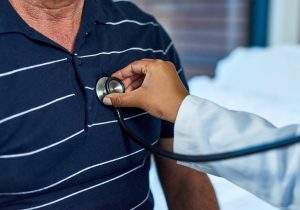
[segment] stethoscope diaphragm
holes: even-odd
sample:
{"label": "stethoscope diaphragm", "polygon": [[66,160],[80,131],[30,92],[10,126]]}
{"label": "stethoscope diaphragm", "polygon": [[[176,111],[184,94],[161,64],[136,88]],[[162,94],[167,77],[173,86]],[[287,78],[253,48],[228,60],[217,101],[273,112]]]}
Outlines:
{"label": "stethoscope diaphragm", "polygon": [[96,93],[99,100],[103,103],[103,100],[105,96],[111,93],[124,93],[125,91],[125,87],[122,81],[117,78],[113,77],[103,77],[99,79],[96,85]]}

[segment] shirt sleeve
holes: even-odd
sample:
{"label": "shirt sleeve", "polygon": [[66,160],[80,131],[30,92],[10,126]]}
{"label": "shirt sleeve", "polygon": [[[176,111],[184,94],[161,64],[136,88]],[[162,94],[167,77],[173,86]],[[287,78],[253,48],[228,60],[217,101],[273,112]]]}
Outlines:
{"label": "shirt sleeve", "polygon": [[[181,62],[175,46],[174,44],[165,30],[161,27],[160,26],[160,31],[161,41],[164,46],[165,51],[163,56],[160,58],[164,60],[172,62],[175,66],[179,76],[181,80],[187,89],[188,89],[188,85],[184,74],[184,70],[181,64]],[[161,138],[173,138],[174,136],[174,124],[166,121],[162,121],[161,132]]]}
{"label": "shirt sleeve", "polygon": [[[181,105],[175,125],[175,130],[174,151],[183,154],[208,154],[217,153],[234,150],[269,142],[273,142],[290,137],[296,136],[300,134],[300,125],[292,125],[280,128],[277,128],[264,119],[251,113],[231,111],[206,100],[193,96],[188,96]],[[278,207],[286,209],[300,209],[300,200],[297,198],[300,192],[300,145],[294,145],[294,146],[240,158],[223,161],[204,163],[180,163],[180,164],[208,173],[225,178],[259,197],[264,200]]]}
{"label": "shirt sleeve", "polygon": [[[146,40],[148,44],[146,48],[154,49],[160,53],[155,53],[148,57],[147,58],[155,59],[159,59],[172,62],[175,66],[179,76],[186,87],[188,88],[188,86],[184,75],[184,71],[182,67],[181,62],[174,44],[170,37],[163,27],[159,23],[154,16],[143,11],[134,4],[127,2],[125,9],[129,7],[133,7],[134,12],[130,12],[133,17],[138,17],[139,20],[143,22],[151,22],[155,23],[155,27],[152,28],[151,34],[152,40]],[[165,121],[161,121],[161,125],[160,138],[174,138],[174,124]],[[138,37],[141,38],[143,37]]]}
{"label": "shirt sleeve", "polygon": [[[166,61],[171,61],[176,67],[179,76],[187,89],[188,89],[188,86],[185,78],[184,71],[180,63],[180,61],[176,50],[174,46],[172,46],[172,47],[167,55]],[[174,136],[174,124],[166,121],[162,121],[161,134],[161,138],[173,138]]]}

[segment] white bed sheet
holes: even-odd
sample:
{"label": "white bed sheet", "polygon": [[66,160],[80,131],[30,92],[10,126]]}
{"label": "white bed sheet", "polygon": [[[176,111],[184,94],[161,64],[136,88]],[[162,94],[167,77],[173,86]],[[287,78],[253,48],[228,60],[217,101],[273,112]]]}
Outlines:
{"label": "white bed sheet", "polygon": [[[285,99],[281,97],[276,97],[258,93],[251,92],[241,91],[237,88],[226,88],[222,86],[210,79],[205,77],[195,77],[189,81],[190,90],[191,94],[210,100],[218,104],[230,109],[245,111],[254,113],[259,115],[267,119],[276,126],[283,126],[289,124],[300,124],[300,100],[296,98],[294,99]],[[255,85],[255,81],[253,81],[253,85]]]}

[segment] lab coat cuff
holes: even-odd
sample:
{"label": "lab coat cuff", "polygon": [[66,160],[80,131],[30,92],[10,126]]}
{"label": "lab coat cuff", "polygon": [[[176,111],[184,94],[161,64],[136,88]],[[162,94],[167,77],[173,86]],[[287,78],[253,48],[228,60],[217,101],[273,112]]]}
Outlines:
{"label": "lab coat cuff", "polygon": [[[206,154],[206,150],[205,152],[206,146],[200,147],[198,145],[202,143],[196,141],[200,141],[195,134],[198,129],[199,129],[198,124],[194,122],[195,116],[199,121],[201,117],[201,109],[202,105],[207,104],[207,101],[196,96],[188,95],[184,100],[181,105],[175,122],[174,141],[174,148],[173,148],[176,153],[192,155]],[[179,164],[196,169],[209,174],[217,175],[216,171],[213,168],[210,164],[198,164],[190,163],[178,162]],[[197,145],[197,149],[195,151],[195,145]],[[203,148],[203,150],[200,149]]]}
{"label": "lab coat cuff", "polygon": [[192,122],[196,119],[194,118],[200,116],[201,99],[191,95],[188,95],[183,101],[179,109],[175,123],[174,140],[174,148],[176,152],[190,152],[192,151],[188,150],[191,145],[195,144],[195,139],[191,139],[194,137],[193,132],[195,132],[197,128],[196,124]]}

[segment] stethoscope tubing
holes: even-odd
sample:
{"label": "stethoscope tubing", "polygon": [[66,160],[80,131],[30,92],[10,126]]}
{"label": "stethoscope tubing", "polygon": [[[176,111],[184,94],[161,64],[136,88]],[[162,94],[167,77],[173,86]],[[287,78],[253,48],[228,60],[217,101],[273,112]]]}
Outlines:
{"label": "stethoscope tubing", "polygon": [[[300,142],[300,136],[297,136],[270,143],[267,143],[259,145],[241,149],[225,152],[213,154],[205,155],[189,155],[176,153],[169,151],[163,150],[153,145],[148,144],[141,138],[134,133],[127,125],[125,121],[120,108],[115,107],[116,112],[116,116],[119,124],[122,129],[129,138],[131,140],[146,150],[155,155],[174,160],[178,161],[187,162],[203,162],[220,161],[225,160],[242,157],[277,149],[281,149],[292,145]],[[121,80],[113,77],[109,77],[105,83],[104,87],[108,95],[110,92],[109,84],[113,81],[118,82],[122,88],[122,92],[125,92],[125,87]],[[193,140],[197,142],[197,139]]]}
{"label": "stethoscope tubing", "polygon": [[176,153],[160,149],[158,147],[145,143],[145,141],[136,135],[134,133],[127,125],[125,121],[120,108],[116,108],[116,113],[117,119],[121,127],[131,140],[153,154],[166,158],[178,161],[187,162],[206,162],[226,160],[236,158],[247,156],[268,151],[276,149],[284,148],[297,143],[300,143],[300,136],[290,138],[275,142],[271,143],[263,144],[255,146],[237,150],[220,153],[207,155],[188,155]]}

